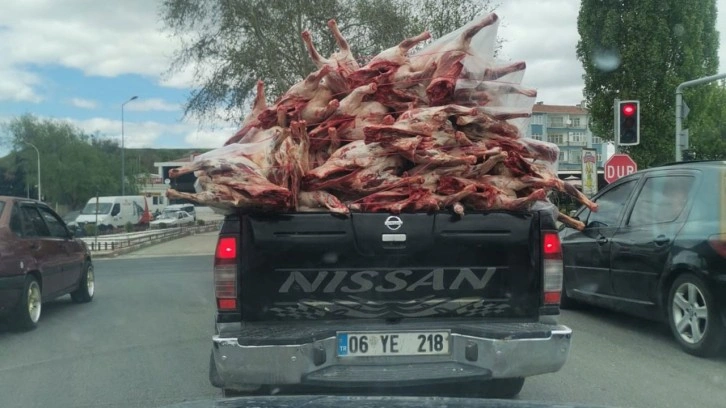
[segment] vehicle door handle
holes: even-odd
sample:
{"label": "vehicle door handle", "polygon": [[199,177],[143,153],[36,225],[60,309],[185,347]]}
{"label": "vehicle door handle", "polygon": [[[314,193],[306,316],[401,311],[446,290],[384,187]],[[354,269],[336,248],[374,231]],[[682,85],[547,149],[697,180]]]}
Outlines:
{"label": "vehicle door handle", "polygon": [[666,244],[670,242],[670,239],[663,235],[658,235],[660,236],[656,237],[654,241],[656,245],[661,246]]}
{"label": "vehicle door handle", "polygon": [[597,243],[601,245],[606,244],[608,241],[609,240],[605,237],[601,236],[597,239]]}

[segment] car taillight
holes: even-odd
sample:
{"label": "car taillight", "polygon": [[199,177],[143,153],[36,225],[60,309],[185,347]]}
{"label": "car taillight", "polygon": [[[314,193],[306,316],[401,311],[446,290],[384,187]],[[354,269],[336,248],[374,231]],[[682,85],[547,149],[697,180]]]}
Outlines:
{"label": "car taillight", "polygon": [[563,269],[562,250],[559,235],[555,232],[544,232],[542,244],[544,279],[543,285],[544,305],[559,305],[560,303],[563,278]]}
{"label": "car taillight", "polygon": [[726,258],[726,234],[717,234],[715,235],[711,235],[708,240],[710,246],[721,256]]}
{"label": "car taillight", "polygon": [[215,296],[218,310],[223,311],[233,311],[237,310],[237,237],[220,237],[215,251],[214,268]]}

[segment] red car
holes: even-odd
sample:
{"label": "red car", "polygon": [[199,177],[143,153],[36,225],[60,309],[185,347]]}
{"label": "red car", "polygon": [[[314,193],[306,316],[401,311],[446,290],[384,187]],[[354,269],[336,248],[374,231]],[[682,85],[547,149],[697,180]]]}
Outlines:
{"label": "red car", "polygon": [[90,251],[82,240],[76,239],[59,216],[50,208],[42,202],[16,197],[0,196],[0,316],[9,317],[19,329],[32,329],[36,327],[40,317],[42,303],[70,293],[74,302],[90,302],[94,294],[94,274]]}

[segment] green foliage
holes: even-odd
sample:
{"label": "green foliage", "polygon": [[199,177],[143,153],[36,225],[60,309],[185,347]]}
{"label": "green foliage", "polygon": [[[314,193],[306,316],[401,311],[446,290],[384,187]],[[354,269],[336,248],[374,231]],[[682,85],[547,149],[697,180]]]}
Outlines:
{"label": "green foliage", "polygon": [[719,84],[713,83],[705,86],[700,98],[689,98],[687,93],[684,98],[689,106],[690,112],[684,123],[684,127],[689,129],[691,152],[696,160],[726,160],[726,81]]}
{"label": "green foliage", "polygon": [[134,224],[130,223],[132,222],[127,222],[124,227],[125,231],[125,232],[129,233],[134,231]]}
{"label": "green foliage", "polygon": [[[718,33],[715,29],[716,15],[715,0],[653,0],[621,1],[582,0],[578,20],[578,31],[581,38],[577,47],[577,55],[585,70],[585,95],[592,118],[593,133],[608,140],[613,140],[613,101],[616,97],[622,100],[636,99],[641,101],[641,145],[622,149],[630,154],[641,168],[673,161],[675,137],[675,89],[680,83],[716,73],[718,66]],[[689,92],[690,100],[701,99],[707,90],[695,88]]]}
{"label": "green foliage", "polygon": [[96,225],[94,224],[90,224],[90,223],[84,225],[85,235],[88,236],[95,236],[97,231]]}
{"label": "green foliage", "polygon": [[455,29],[469,21],[480,12],[492,10],[489,0],[369,0],[365,1],[343,0],[212,0],[196,2],[185,0],[164,0],[161,9],[162,21],[184,45],[176,55],[169,74],[192,66],[196,68],[196,77],[202,78],[201,88],[193,91],[185,107],[185,115],[193,114],[201,118],[211,118],[220,106],[230,111],[236,108],[246,108],[245,104],[259,79],[265,80],[267,99],[272,101],[315,69],[301,40],[301,32],[308,29],[319,52],[326,57],[336,50],[335,42],[326,24],[329,19],[334,18],[348,41],[356,58],[364,62],[379,52],[427,29],[436,38]]}
{"label": "green foliage", "polygon": [[[104,139],[96,135],[87,134],[64,121],[41,119],[28,114],[13,119],[2,129],[6,140],[14,150],[8,155],[0,159],[0,195],[29,196],[33,198],[37,197],[37,152],[24,142],[30,142],[37,147],[40,154],[41,162],[42,192],[46,202],[65,205],[73,209],[78,209],[97,193],[101,196],[120,194],[121,171],[120,148],[115,141]],[[192,151],[183,149],[156,150],[152,149],[126,149],[126,157],[127,194],[132,195],[140,190],[133,175],[140,173],[157,172],[152,163],[158,161],[168,161],[189,155]]]}
{"label": "green foliage", "polygon": [[196,225],[199,226],[203,226],[205,225],[205,221],[200,219],[196,220]]}

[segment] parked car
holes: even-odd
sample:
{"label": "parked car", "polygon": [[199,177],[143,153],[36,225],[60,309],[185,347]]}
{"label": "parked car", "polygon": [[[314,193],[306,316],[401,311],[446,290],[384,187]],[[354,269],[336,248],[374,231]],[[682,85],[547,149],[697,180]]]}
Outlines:
{"label": "parked car", "polygon": [[587,225],[582,232],[562,225],[560,233],[563,248],[564,276],[562,307],[573,307],[577,301],[593,304],[668,323],[676,340],[686,352],[700,356],[708,356],[718,353],[726,341],[726,162],[720,161],[678,163],[644,170],[625,177],[607,186],[592,199],[600,206],[596,213],[582,207],[574,215]]}
{"label": "parked car", "polygon": [[83,241],[75,238],[61,218],[51,208],[39,201],[21,198],[0,196],[0,315],[9,316],[15,325],[24,329],[32,329],[37,326],[41,313],[42,303],[69,293],[75,302],[91,302],[95,292],[94,273],[90,251]]}
{"label": "parked car", "polygon": [[164,212],[171,212],[182,211],[186,212],[191,215],[194,221],[196,221],[196,213],[195,206],[192,204],[175,204],[173,205],[168,205],[164,210]]}
{"label": "parked car", "polygon": [[171,212],[165,211],[156,219],[149,224],[151,228],[175,227],[186,225],[193,225],[194,221],[193,217],[188,213],[183,211],[179,211]]}

